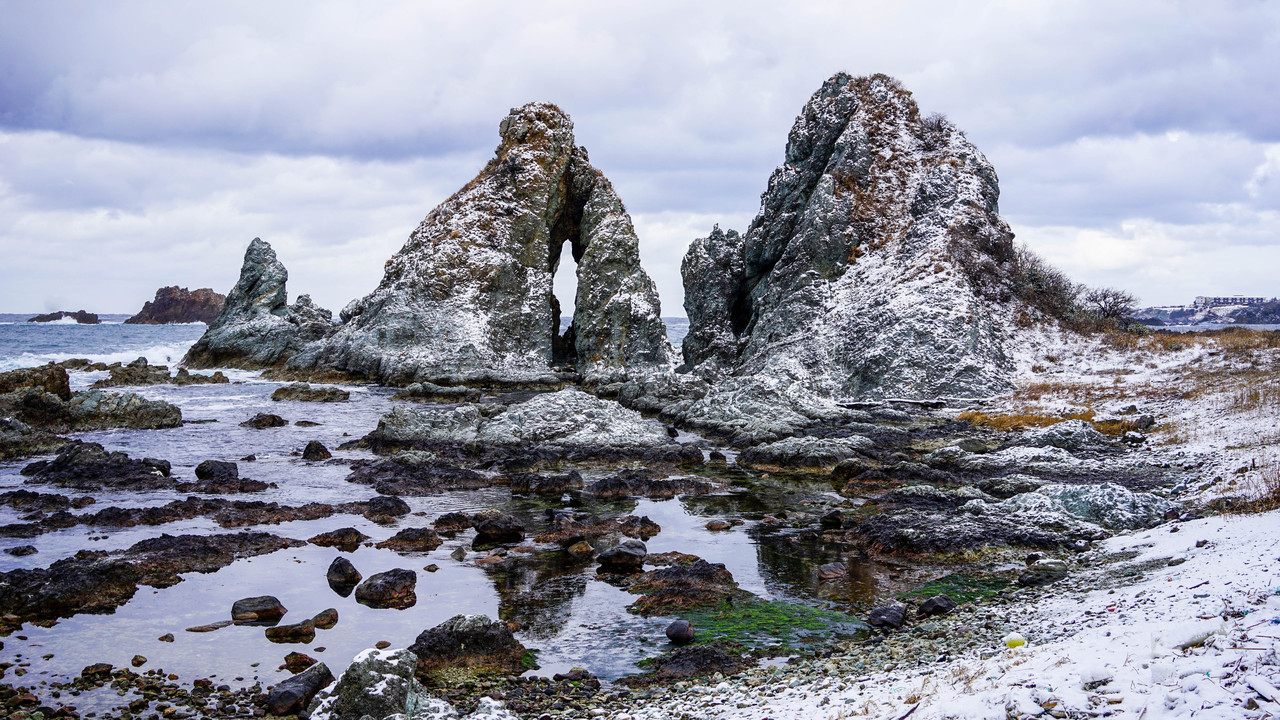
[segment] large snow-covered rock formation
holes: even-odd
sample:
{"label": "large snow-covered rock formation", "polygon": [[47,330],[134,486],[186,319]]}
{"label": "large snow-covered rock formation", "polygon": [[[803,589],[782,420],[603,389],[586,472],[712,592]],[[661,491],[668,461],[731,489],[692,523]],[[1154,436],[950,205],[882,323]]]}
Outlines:
{"label": "large snow-covered rock formation", "polygon": [[[589,163],[585,148],[575,146],[571,119],[552,103],[532,103],[512,111],[500,124],[501,141],[494,156],[475,178],[429,214],[387,264],[383,280],[372,293],[349,304],[340,314],[345,326],[331,338],[293,359],[293,368],[329,367],[395,385],[429,381],[442,384],[536,382],[557,379],[551,368],[574,369],[589,377],[617,377],[635,368],[660,366],[674,360],[660,316],[656,287],[639,265],[638,242],[631,220],[609,181]],[[576,307],[571,326],[562,336],[559,332],[559,304],[552,292],[552,279],[567,241],[577,265]]]}
{"label": "large snow-covered rock formation", "polygon": [[830,397],[919,397],[988,395],[1008,388],[1011,371],[998,304],[1012,299],[1013,234],[998,213],[998,180],[989,162],[965,136],[940,116],[923,120],[911,95],[894,79],[881,75],[857,78],[841,73],[828,80],[808,101],[790,132],[785,160],[772,174],[758,215],[744,234],[718,229],[691,244],[682,266],[690,328],[682,348],[687,367],[707,380],[766,377],[803,383],[808,389]]}

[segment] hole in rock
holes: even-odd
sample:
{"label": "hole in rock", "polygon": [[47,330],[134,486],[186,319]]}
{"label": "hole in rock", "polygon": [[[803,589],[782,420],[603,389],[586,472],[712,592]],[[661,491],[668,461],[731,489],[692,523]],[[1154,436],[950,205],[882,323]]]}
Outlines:
{"label": "hole in rock", "polygon": [[[552,365],[574,365],[576,361],[576,350],[574,340],[573,318],[575,309],[577,280],[576,273],[576,263],[573,258],[571,243],[563,243],[561,251],[558,256],[553,257],[551,269],[553,277],[553,287],[551,299],[552,319]],[[562,304],[560,297],[565,299]]]}

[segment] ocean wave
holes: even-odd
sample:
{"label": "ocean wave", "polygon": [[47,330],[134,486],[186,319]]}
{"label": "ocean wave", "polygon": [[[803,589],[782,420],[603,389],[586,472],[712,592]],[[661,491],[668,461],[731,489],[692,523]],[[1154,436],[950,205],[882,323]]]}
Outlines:
{"label": "ocean wave", "polygon": [[139,357],[145,357],[150,365],[173,365],[180,362],[195,341],[166,343],[99,354],[91,354],[71,352],[25,353],[7,356],[0,356],[0,372],[21,368],[38,366],[53,362],[60,362],[75,358],[86,358],[93,362],[102,362],[108,364],[116,362],[126,363],[131,362]]}

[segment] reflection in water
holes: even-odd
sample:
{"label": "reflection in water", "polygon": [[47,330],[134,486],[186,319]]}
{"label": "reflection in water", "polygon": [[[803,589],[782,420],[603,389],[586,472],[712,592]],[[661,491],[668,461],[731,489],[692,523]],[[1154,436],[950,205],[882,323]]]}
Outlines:
{"label": "reflection in water", "polygon": [[[429,553],[403,555],[365,545],[346,555],[365,577],[397,567],[416,571],[418,603],[404,611],[369,609],[330,588],[324,574],[339,551],[310,545],[236,562],[213,574],[188,574],[180,584],[162,591],[144,587],[114,614],[73,616],[49,628],[28,626],[5,641],[0,660],[31,663],[26,682],[70,678],[97,661],[125,667],[136,653],[149,659],[143,670],[162,668],[187,680],[206,676],[234,686],[275,683],[287,675],[278,669],[287,651],[306,652],[340,671],[360,651],[383,639],[404,648],[422,631],[460,613],[481,613],[519,624],[518,638],[538,651],[539,674],[548,675],[582,665],[606,680],[636,672],[635,662],[668,649],[663,631],[670,618],[642,618],[625,611],[636,596],[596,578],[594,561],[577,561],[555,546],[512,555],[497,565],[477,568],[469,531]],[[707,470],[707,475],[728,488],[714,495],[670,500],[597,501],[577,491],[568,497],[513,497],[506,487],[405,498],[413,511],[388,528],[353,515],[249,528],[300,539],[344,527],[354,527],[378,542],[407,527],[423,527],[445,512],[497,507],[524,520],[530,537],[547,528],[546,510],[567,507],[600,517],[646,515],[663,529],[645,543],[652,554],[678,550],[726,566],[742,589],[765,598],[842,609],[868,596],[875,586],[868,568],[843,557],[814,533],[775,533],[758,524],[762,517],[794,508],[798,499],[822,499],[831,491],[822,481],[765,479],[732,468]],[[268,396],[280,384],[257,381],[245,373],[231,372],[240,385],[130,388],[142,395],[179,404],[186,418],[214,421],[160,431],[105,431],[81,436],[137,457],[159,457],[172,461],[175,477],[191,479],[195,465],[207,459],[238,460],[241,475],[277,484],[274,490],[240,498],[298,505],[309,502],[341,503],[373,497],[372,488],[345,482],[351,461],[372,456],[364,450],[338,450],[342,443],[367,433],[393,404],[388,390],[353,386],[349,403],[275,403]],[[0,556],[0,570],[45,566],[85,548],[115,551],[160,534],[227,532],[205,517],[156,527],[94,528],[79,526],[4,545],[34,543],[41,552],[27,557]],[[268,641],[261,627],[233,626],[206,633],[185,632],[185,628],[227,620],[234,600],[257,595],[276,595],[289,610],[282,623],[295,623],[335,607],[340,621],[305,644],[279,645]],[[113,492],[94,493],[97,503],[77,512],[94,512],[108,506],[135,507],[159,505],[183,497],[178,492]],[[292,421],[312,420],[322,425],[255,430],[237,424],[257,412],[274,412]],[[309,440],[319,440],[335,452],[334,461],[309,463],[296,454]],[[850,574],[837,581],[818,581],[816,566],[844,559]],[[0,464],[0,491],[22,486],[21,463]],[[704,527],[710,518],[741,519],[745,524],[714,533]],[[22,513],[0,507],[0,523],[20,522]],[[622,539],[614,537],[591,541],[598,551]],[[468,552],[462,561],[449,556],[458,547]],[[55,487],[33,487],[43,492],[61,492]],[[173,632],[173,644],[157,640]],[[82,711],[93,703],[81,697]]]}

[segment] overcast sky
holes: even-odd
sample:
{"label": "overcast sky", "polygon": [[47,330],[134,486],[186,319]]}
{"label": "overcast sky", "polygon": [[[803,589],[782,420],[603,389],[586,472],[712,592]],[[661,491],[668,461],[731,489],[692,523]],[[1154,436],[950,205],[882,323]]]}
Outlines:
{"label": "overcast sky", "polygon": [[173,2],[0,2],[0,312],[70,309],[132,313],[163,284],[230,289],[249,240],[258,235],[272,244],[290,272],[290,299],[303,292],[334,311],[376,286],[384,263],[432,208],[477,173],[497,145],[497,125],[510,108],[534,100],[555,101],[569,113],[593,163],[610,178],[636,221],[644,266],[658,283],[665,315],[683,315],[679,262],[689,241],[719,224],[745,230],[773,168],[781,161],[787,132],[806,99],[834,72],[893,74],[912,90],[923,113],[943,112],[985,152],[1000,176],[1002,213],[1022,240],[1081,282],[1129,288],[1146,304],[1188,303],[1195,294],[1280,294],[1280,2],[749,3],[743,2],[534,3]]}

